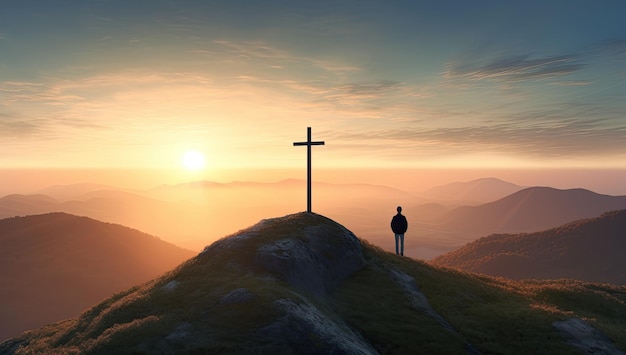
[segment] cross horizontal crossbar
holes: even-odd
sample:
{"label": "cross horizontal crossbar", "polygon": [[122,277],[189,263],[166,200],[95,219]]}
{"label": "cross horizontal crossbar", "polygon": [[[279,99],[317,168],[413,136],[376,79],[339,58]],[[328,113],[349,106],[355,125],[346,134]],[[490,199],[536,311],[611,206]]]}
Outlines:
{"label": "cross horizontal crossbar", "polygon": [[296,146],[316,145],[325,145],[325,142],[323,141],[317,141],[313,142],[294,142],[293,145]]}

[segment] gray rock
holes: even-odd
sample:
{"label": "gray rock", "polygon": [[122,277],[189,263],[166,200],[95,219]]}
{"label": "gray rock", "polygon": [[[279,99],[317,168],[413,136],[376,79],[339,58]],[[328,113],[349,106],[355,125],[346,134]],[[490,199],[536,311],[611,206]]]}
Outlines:
{"label": "gray rock", "polygon": [[259,334],[267,338],[280,339],[285,343],[289,345],[294,353],[305,354],[374,354],[378,353],[360,334],[349,327],[339,319],[332,319],[312,304],[305,301],[298,303],[288,299],[279,299],[273,303],[284,312],[283,316],[267,326],[258,330]]}
{"label": "gray rock", "polygon": [[595,328],[587,322],[578,318],[570,318],[563,321],[556,321],[552,323],[552,326],[559,331],[569,344],[579,349],[584,353],[590,354],[617,355],[622,355],[626,353],[615,347],[614,343],[606,335]]}
{"label": "gray rock", "polygon": [[365,265],[365,261],[360,243],[354,234],[342,226],[319,215],[311,214],[307,219],[312,220],[310,226],[303,228],[305,232],[303,236],[286,235],[272,243],[261,246],[258,250],[254,260],[255,268],[268,271],[297,288],[316,294],[326,294],[331,291],[344,279]]}
{"label": "gray rock", "polygon": [[172,280],[163,286],[162,287],[161,289],[165,291],[174,291],[178,285],[178,283],[176,280]]}
{"label": "gray rock", "polygon": [[448,321],[433,309],[425,295],[420,291],[414,278],[405,273],[395,269],[389,269],[389,276],[403,289],[405,294],[409,299],[412,305],[418,310],[428,315],[439,323],[443,327],[451,331],[456,333],[456,330],[447,322]]}
{"label": "gray rock", "polygon": [[167,335],[165,339],[169,341],[181,341],[183,340],[190,335],[190,332],[192,328],[191,324],[187,322],[182,322],[184,323],[181,323],[175,328],[173,332],[168,335]]}
{"label": "gray rock", "polygon": [[[393,268],[389,268],[388,271],[389,276],[403,289],[405,295],[407,296],[414,308],[426,314],[435,320],[444,328],[451,332],[451,333],[460,334],[447,320],[433,309],[425,295],[419,290],[416,280],[409,275],[399,270]],[[480,354],[479,350],[469,343],[465,343],[465,348],[467,354]]]}
{"label": "gray rock", "polygon": [[257,297],[252,293],[245,288],[238,288],[233,290],[219,299],[219,304],[231,304],[242,303],[247,302]]}

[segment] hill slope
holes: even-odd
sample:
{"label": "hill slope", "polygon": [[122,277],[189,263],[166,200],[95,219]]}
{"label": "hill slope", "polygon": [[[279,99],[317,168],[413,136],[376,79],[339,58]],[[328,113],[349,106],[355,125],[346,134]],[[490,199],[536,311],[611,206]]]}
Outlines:
{"label": "hill slope", "polygon": [[480,233],[484,235],[490,233],[509,233],[532,232],[551,228],[580,219],[594,217],[608,211],[626,208],[626,196],[611,196],[598,194],[585,189],[576,189],[562,190],[546,187],[530,187],[496,201],[478,206],[472,206],[460,207],[449,212],[440,220],[440,225],[455,230],[470,234]]}
{"label": "hill slope", "polygon": [[[166,236],[177,245],[182,245],[191,249],[190,243],[186,243],[190,235],[201,234],[205,241],[202,246],[206,245],[207,232],[215,220],[206,221],[218,207],[206,206],[201,206],[163,201],[120,190],[99,190],[83,195],[82,199],[63,201],[59,201],[44,195],[10,195],[0,198],[0,218],[58,212],[89,217],[98,220],[133,227],[153,235]],[[202,250],[198,245],[197,250]]]}
{"label": "hill slope", "polygon": [[[85,312],[79,318],[47,326],[0,344],[0,354],[69,353],[94,354],[127,353],[259,353],[263,354],[378,353],[531,353],[539,349],[546,353],[572,353],[576,347],[584,351],[604,351],[618,353],[626,347],[626,288],[578,283],[516,283],[442,269],[385,252],[362,242],[342,226],[320,215],[301,213],[268,220],[216,242],[196,257],[158,279],[115,295]],[[588,333],[585,338],[578,330]]]}
{"label": "hill slope", "polygon": [[459,249],[434,259],[433,263],[496,276],[501,276],[515,279],[528,278],[550,279],[559,278],[569,278],[595,282],[605,282],[626,285],[626,259],[624,255],[626,251],[626,209],[606,213],[596,218],[580,220],[555,228],[535,233],[511,235],[492,235],[470,243]]}
{"label": "hill slope", "polygon": [[62,213],[49,214],[11,218],[0,220],[0,310],[0,340],[18,334],[24,330],[41,326],[47,323],[76,316],[88,307],[114,293],[147,281],[191,258],[195,253],[182,249],[151,236],[126,227],[101,222],[84,217],[79,217]]}

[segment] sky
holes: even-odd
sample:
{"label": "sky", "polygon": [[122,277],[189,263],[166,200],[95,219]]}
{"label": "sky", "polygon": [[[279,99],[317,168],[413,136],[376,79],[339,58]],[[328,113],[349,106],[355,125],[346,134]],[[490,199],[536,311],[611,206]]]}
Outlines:
{"label": "sky", "polygon": [[338,0],[334,1],[214,1],[112,0],[66,1],[3,0],[0,7],[0,168],[179,168],[183,154],[193,148],[205,154],[207,169],[261,168],[291,168],[304,166],[305,148],[292,146],[293,142],[306,140],[306,127],[312,127],[313,139],[327,143],[313,148],[316,167],[393,168],[540,168],[626,169],[626,1],[417,1]]}

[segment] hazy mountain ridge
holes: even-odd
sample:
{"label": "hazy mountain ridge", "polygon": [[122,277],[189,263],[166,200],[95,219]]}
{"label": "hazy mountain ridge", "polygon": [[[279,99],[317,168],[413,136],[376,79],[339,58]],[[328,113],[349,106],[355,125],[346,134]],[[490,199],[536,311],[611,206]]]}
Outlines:
{"label": "hazy mountain ridge", "polygon": [[[320,215],[302,213],[268,220],[218,241],[194,258],[156,280],[115,295],[83,313],[79,318],[46,326],[0,344],[0,352],[8,354],[63,352],[87,354],[128,353],[222,353],[313,354],[334,352],[345,353],[528,353],[540,349],[547,353],[570,353],[576,350],[617,353],[626,347],[626,288],[575,282],[525,284],[466,274],[440,268],[387,253],[360,240],[342,226]],[[597,310],[612,309],[609,315]],[[576,329],[587,332],[586,336],[576,333]]]}
{"label": "hazy mountain ridge", "polygon": [[[580,189],[564,190],[540,187],[526,188],[498,200],[475,206],[452,207],[461,201],[432,202],[415,194],[385,186],[362,184],[314,183],[313,210],[339,221],[364,238],[388,250],[394,247],[389,222],[399,204],[403,206],[410,225],[406,240],[406,255],[427,260],[455,249],[476,238],[495,233],[532,232],[554,227],[582,218],[596,217],[604,212],[626,207],[626,197],[603,195]],[[235,230],[243,228],[261,219],[303,210],[306,205],[306,186],[303,180],[291,179],[273,183],[237,182],[223,184],[206,181],[161,186],[155,189],[140,191],[101,189],[99,185],[82,184],[53,188],[66,196],[74,196],[71,200],[53,201],[31,196],[14,196],[10,199],[0,197],[0,217],[35,214],[57,211],[89,216],[99,220],[131,226],[189,249],[200,251],[205,245]],[[494,178],[486,178],[455,184],[455,189],[473,190],[478,185],[485,191],[492,182],[497,190],[499,185],[513,188],[517,186]]]}
{"label": "hazy mountain ridge", "polygon": [[121,189],[106,185],[101,184],[87,183],[77,183],[79,184],[59,185],[55,185],[47,187],[36,192],[38,194],[50,196],[57,200],[62,201],[70,200],[80,198],[84,195],[91,192],[103,190],[121,190]]}
{"label": "hazy mountain ridge", "polygon": [[40,213],[51,212],[50,210],[55,208],[60,202],[50,196],[39,194],[30,195],[12,194],[0,198],[0,218],[12,217],[18,215],[36,214]]}
{"label": "hazy mountain ridge", "polygon": [[594,282],[603,282],[626,285],[626,260],[624,256],[626,249],[626,209],[604,213],[599,217],[580,220],[544,231],[525,234],[498,234],[478,239],[457,250],[435,258],[432,262],[436,264],[476,272],[516,279],[529,278],[547,279],[568,278]]}
{"label": "hazy mountain ridge", "polygon": [[[184,246],[191,249],[189,239],[202,238],[204,244],[212,238],[207,232],[213,223],[219,221],[219,215],[216,211],[218,206],[203,206],[192,203],[176,203],[152,198],[125,191],[111,190],[96,190],[82,195],[78,198],[65,201],[58,201],[48,197],[44,198],[39,195],[11,195],[0,198],[0,218],[31,215],[55,212],[62,212],[77,215],[87,216],[104,222],[121,224],[132,227],[162,238],[167,238],[169,242]],[[218,219],[212,220],[214,214]]]}
{"label": "hazy mountain ridge", "polygon": [[[74,214],[90,216],[99,220],[131,226],[154,235],[164,238],[173,243],[198,251],[208,243],[235,230],[243,228],[261,219],[306,209],[306,181],[292,179],[273,183],[242,182],[222,183],[202,181],[173,185],[165,185],[145,191],[98,189],[100,185],[82,184],[54,187],[52,191],[61,191],[62,196],[72,196],[70,200],[54,201],[40,205],[31,196],[25,195],[20,197],[24,202],[16,205],[9,199],[0,199],[0,218],[58,211]],[[414,201],[415,197],[406,192],[385,186],[362,184],[340,184],[314,183],[315,193],[313,204],[315,210],[340,219],[347,217],[347,224],[362,231],[367,231],[380,225],[381,218],[387,219],[388,211],[394,211],[398,203]],[[386,229],[387,222],[381,223]],[[385,209],[384,215],[378,211]],[[92,191],[87,189],[94,186]]]}
{"label": "hazy mountain ridge", "polygon": [[22,217],[16,217],[0,220],[0,249],[2,253],[0,260],[0,313],[0,339],[15,335],[28,328],[37,327],[49,322],[78,315],[83,310],[113,293],[147,281],[174,267],[195,254],[149,235],[120,225],[105,223],[88,218],[59,213]]}
{"label": "hazy mountain ridge", "polygon": [[440,201],[450,201],[456,203],[462,202],[465,204],[470,204],[474,205],[494,201],[523,189],[524,187],[492,177],[476,179],[466,182],[456,182],[434,187],[419,194],[422,196]]}
{"label": "hazy mountain ridge", "polygon": [[531,187],[519,191],[496,201],[478,206],[466,206],[453,209],[442,217],[438,224],[446,228],[467,233],[482,233],[486,234],[497,233],[510,233],[539,231],[583,218],[595,217],[608,211],[626,208],[626,196],[612,196],[599,194],[583,189],[571,189],[563,190],[547,187]]}

